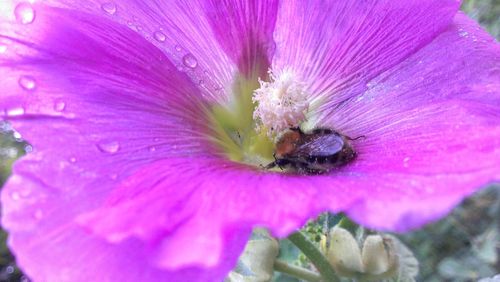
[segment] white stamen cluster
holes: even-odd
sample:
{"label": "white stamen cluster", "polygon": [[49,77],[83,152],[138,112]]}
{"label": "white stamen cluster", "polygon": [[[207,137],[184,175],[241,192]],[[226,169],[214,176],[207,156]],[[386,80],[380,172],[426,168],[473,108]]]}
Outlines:
{"label": "white stamen cluster", "polygon": [[260,88],[254,91],[252,101],[257,104],[253,116],[257,123],[257,131],[266,130],[269,137],[272,137],[291,127],[298,127],[305,119],[305,115],[309,107],[308,96],[305,90],[305,84],[297,80],[293,73],[289,70],[284,70],[277,75],[270,70],[269,75],[270,81],[266,82],[259,79],[260,84]]}

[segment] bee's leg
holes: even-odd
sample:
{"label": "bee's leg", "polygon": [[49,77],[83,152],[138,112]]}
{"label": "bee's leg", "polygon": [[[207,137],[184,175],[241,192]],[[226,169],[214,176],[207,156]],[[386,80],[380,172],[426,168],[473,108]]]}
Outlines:
{"label": "bee's leg", "polygon": [[276,162],[272,162],[267,165],[266,166],[260,165],[262,168],[268,170],[274,168],[276,166]]}
{"label": "bee's leg", "polygon": [[275,162],[278,167],[282,170],[284,170],[285,165],[286,166],[290,166],[289,165],[294,163],[287,159],[276,159],[276,161]]}
{"label": "bee's leg", "polygon": [[260,166],[264,169],[271,169],[275,167],[276,165],[280,166],[277,163],[278,160],[277,159],[275,153],[273,153],[273,155],[274,161],[265,166],[264,166],[261,164]]}

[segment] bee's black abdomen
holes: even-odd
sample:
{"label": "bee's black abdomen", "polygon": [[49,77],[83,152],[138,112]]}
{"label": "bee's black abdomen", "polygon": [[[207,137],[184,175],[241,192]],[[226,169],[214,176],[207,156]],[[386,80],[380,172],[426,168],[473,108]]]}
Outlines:
{"label": "bee's black abdomen", "polygon": [[356,157],[356,153],[353,149],[348,141],[352,139],[334,130],[326,128],[317,128],[309,133],[304,133],[298,128],[291,128],[289,133],[287,133],[278,141],[275,153],[275,161],[264,168],[269,169],[277,166],[283,170],[300,174],[316,175],[326,173],[331,170],[346,165]]}
{"label": "bee's black abdomen", "polygon": [[331,155],[327,157],[327,161],[326,162],[330,164],[335,164],[337,163],[339,158],[339,154],[337,153],[338,154]]}
{"label": "bee's black abdomen", "polygon": [[315,156],[307,156],[306,159],[306,161],[310,163],[315,162],[319,161],[317,160],[319,159]]}
{"label": "bee's black abdomen", "polygon": [[330,129],[324,128],[317,128],[312,131],[313,134],[325,135],[334,133],[334,131]]}
{"label": "bee's black abdomen", "polygon": [[328,162],[328,157],[320,156],[321,157],[316,157],[316,162],[319,164],[323,164],[327,162]]}

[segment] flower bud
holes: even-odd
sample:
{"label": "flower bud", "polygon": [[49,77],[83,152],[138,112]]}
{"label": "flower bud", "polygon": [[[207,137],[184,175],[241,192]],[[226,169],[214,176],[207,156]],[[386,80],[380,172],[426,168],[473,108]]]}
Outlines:
{"label": "flower bud", "polygon": [[326,256],[336,271],[338,275],[355,278],[364,281],[380,280],[392,277],[396,274],[399,267],[399,261],[394,240],[392,237],[384,237],[380,235],[371,235],[366,237],[363,243],[363,248],[360,249],[359,244],[349,231],[343,228],[337,226],[331,229],[330,236],[330,244],[326,250]]}
{"label": "flower bud", "polygon": [[351,234],[345,229],[339,227],[335,227],[331,229],[330,238],[330,245],[327,250],[327,258],[339,275],[349,277],[353,277],[360,273],[363,273],[363,264],[361,256],[361,252],[357,242]]}
{"label": "flower bud", "polygon": [[259,282],[270,281],[273,276],[274,270],[274,264],[279,252],[279,242],[274,238],[264,229],[255,229],[250,240],[248,242],[243,253],[240,257],[236,267],[228,276],[224,281],[227,282]]}

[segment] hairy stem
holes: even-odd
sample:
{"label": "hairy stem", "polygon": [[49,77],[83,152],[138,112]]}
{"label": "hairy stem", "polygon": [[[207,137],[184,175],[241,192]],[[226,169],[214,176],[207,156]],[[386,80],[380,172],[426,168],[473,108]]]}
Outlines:
{"label": "hairy stem", "polygon": [[302,232],[298,231],[290,235],[288,238],[292,243],[298,247],[311,262],[316,268],[319,271],[323,281],[334,282],[339,282],[340,280],[336,275],[332,267],[324,255],[320,251]]}
{"label": "hairy stem", "polygon": [[274,264],[274,270],[280,272],[284,273],[289,275],[300,279],[303,280],[311,282],[320,282],[321,280],[321,275],[315,272],[293,265],[292,265],[280,260],[276,260]]}

